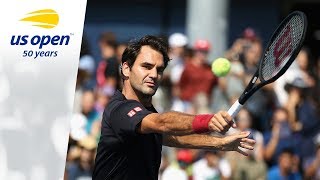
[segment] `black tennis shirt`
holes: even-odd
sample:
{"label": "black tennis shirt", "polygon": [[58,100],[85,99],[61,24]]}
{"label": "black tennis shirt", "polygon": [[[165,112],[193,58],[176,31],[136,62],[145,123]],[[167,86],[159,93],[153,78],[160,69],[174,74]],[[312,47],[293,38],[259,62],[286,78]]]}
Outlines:
{"label": "black tennis shirt", "polygon": [[117,91],[108,104],[103,115],[100,140],[98,146],[93,175],[93,180],[154,180],[158,179],[158,172],[161,160],[162,140],[162,135],[157,133],[145,134],[140,134],[136,132],[136,129],[140,124],[143,118],[149,114],[156,112],[155,107],[145,107],[137,101],[133,100],[127,100],[123,94],[119,91]]}

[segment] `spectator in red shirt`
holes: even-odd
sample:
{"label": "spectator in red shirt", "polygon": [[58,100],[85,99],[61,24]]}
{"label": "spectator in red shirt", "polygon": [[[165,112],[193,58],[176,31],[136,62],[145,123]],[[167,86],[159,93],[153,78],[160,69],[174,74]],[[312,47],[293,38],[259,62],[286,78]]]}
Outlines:
{"label": "spectator in red shirt", "polygon": [[196,95],[200,93],[205,93],[209,99],[213,88],[217,83],[217,77],[212,73],[211,68],[208,64],[207,58],[211,47],[210,43],[206,40],[197,40],[194,45],[194,49],[195,51],[191,61],[187,63],[183,72],[179,83],[180,91],[180,97],[183,102],[184,110],[186,112],[190,112],[191,108],[191,103]]}

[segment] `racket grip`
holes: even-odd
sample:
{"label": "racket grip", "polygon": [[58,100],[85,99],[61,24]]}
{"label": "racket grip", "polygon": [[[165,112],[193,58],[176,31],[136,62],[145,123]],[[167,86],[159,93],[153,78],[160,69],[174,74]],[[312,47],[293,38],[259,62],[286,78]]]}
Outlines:
{"label": "racket grip", "polygon": [[231,107],[228,111],[228,114],[233,118],[236,116],[242,107],[243,105],[239,103],[238,99]]}

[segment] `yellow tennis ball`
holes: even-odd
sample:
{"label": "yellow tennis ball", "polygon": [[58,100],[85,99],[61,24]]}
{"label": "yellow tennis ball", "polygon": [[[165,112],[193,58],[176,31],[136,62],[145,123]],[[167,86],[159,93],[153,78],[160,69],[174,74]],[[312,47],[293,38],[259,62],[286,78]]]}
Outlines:
{"label": "yellow tennis ball", "polygon": [[212,66],[211,65],[213,73],[217,76],[220,77],[226,76],[229,72],[231,68],[231,64],[229,60],[225,58],[217,58],[217,59],[213,61]]}

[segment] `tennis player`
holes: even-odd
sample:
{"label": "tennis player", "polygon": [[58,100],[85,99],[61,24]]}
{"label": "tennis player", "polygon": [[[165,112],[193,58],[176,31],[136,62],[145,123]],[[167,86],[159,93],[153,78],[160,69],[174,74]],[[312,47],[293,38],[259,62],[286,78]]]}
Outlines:
{"label": "tennis player", "polygon": [[101,130],[101,136],[97,151],[93,176],[93,180],[157,180],[159,167],[160,166],[162,145],[183,148],[212,149],[226,151],[236,151],[246,156],[247,154],[244,149],[252,150],[255,141],[248,138],[250,132],[242,132],[235,134],[222,137],[216,137],[209,135],[210,131],[225,134],[231,126],[236,127],[231,118],[226,111],[221,111],[215,114],[207,114],[193,115],[175,112],[158,113],[152,105],[152,97],[156,92],[159,85],[165,69],[169,61],[167,44],[159,38],[147,35],[139,40],[131,42],[123,53],[121,72],[122,70],[123,86],[122,92],[117,91],[111,99],[104,112]]}

